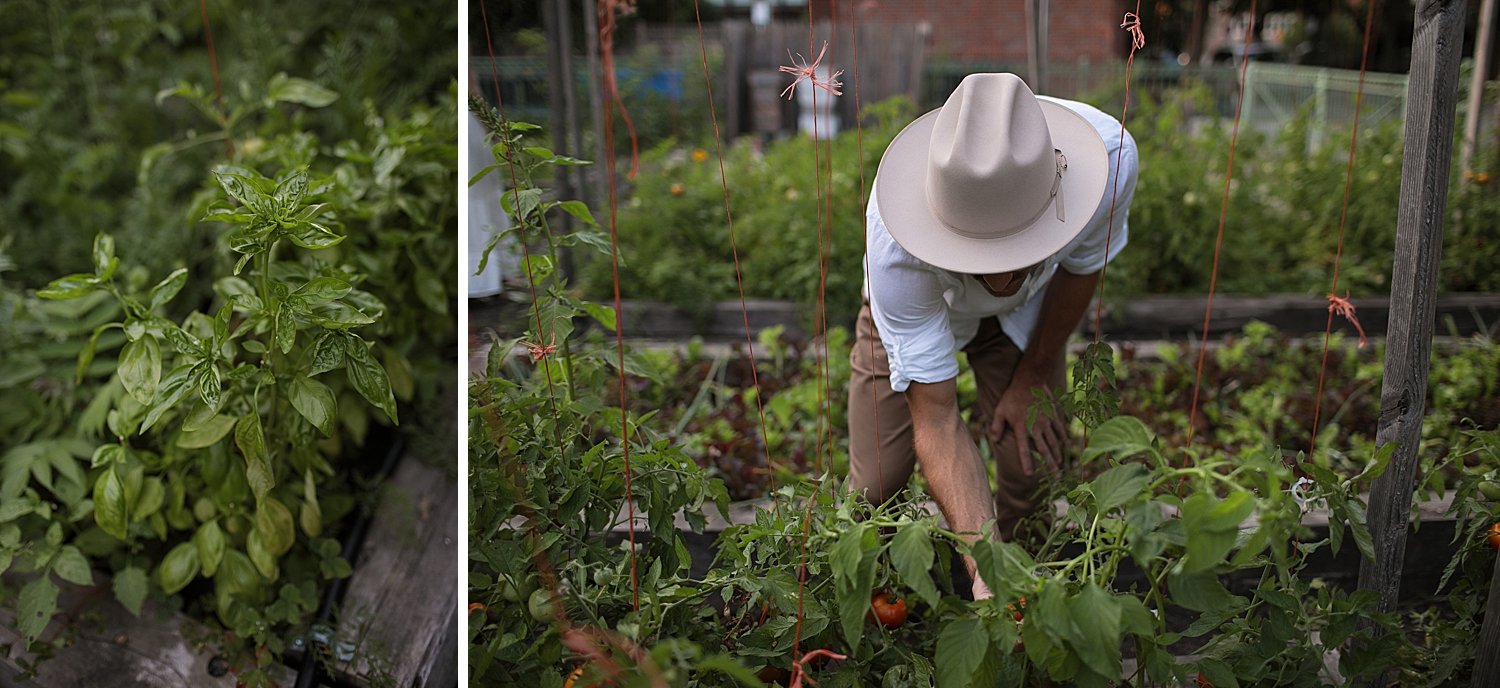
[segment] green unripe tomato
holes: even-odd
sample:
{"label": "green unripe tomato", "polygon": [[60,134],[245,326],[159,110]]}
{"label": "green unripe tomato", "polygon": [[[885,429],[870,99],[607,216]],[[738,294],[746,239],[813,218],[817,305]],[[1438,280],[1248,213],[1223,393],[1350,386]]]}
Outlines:
{"label": "green unripe tomato", "polygon": [[1486,480],[1479,483],[1478,488],[1479,493],[1488,501],[1500,501],[1500,482]]}
{"label": "green unripe tomato", "polygon": [[606,568],[598,568],[593,575],[593,581],[596,586],[603,588],[610,586],[616,577],[614,572]]}
{"label": "green unripe tomato", "polygon": [[898,665],[886,671],[882,679],[881,684],[882,688],[911,688],[915,685],[913,680],[911,667],[903,665]]}
{"label": "green unripe tomato", "polygon": [[539,588],[531,593],[528,599],[528,611],[534,620],[544,623],[550,623],[557,619],[553,603],[554,596],[550,591],[544,588]]}
{"label": "green unripe tomato", "polygon": [[501,584],[501,592],[502,598],[509,602],[518,602],[530,595],[532,591],[531,583],[530,579],[524,577],[517,579],[507,577]]}

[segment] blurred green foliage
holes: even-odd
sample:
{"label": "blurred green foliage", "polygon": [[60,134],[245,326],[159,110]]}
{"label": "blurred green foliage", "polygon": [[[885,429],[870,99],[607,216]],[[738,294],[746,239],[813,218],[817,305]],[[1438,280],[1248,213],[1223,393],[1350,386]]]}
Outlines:
{"label": "blurred green foliage", "polygon": [[[157,100],[158,92],[187,82],[213,93],[206,37],[198,4],[150,0],[126,3],[85,0],[66,3],[4,2],[0,34],[0,166],[0,234],[11,238],[15,283],[35,289],[54,276],[83,270],[95,232],[106,229],[117,236],[122,254],[156,274],[213,257],[212,236],[183,220],[182,205],[199,186],[209,162],[224,153],[223,142],[184,140],[208,127],[202,117],[180,100]],[[374,126],[367,109],[390,114],[443,93],[456,73],[457,14],[389,0],[292,3],[254,0],[208,6],[225,98],[248,97],[281,72],[327,85],[345,96],[323,109],[278,113],[235,135],[245,138],[294,128],[332,142],[368,138]],[[178,140],[163,164],[143,166],[153,145]],[[184,301],[210,297],[205,288]]]}
{"label": "blurred green foliage", "polygon": [[[1351,178],[1348,165],[1349,131],[1324,132],[1319,145],[1308,150],[1310,119],[1305,111],[1276,136],[1241,130],[1224,217],[1217,292],[1326,294],[1331,282],[1347,180],[1350,186],[1338,287],[1341,294],[1380,295],[1389,292],[1401,179],[1402,133],[1400,122],[1361,130]],[[795,300],[812,321],[819,291],[820,261],[828,262],[826,293],[830,325],[848,325],[858,304],[863,252],[860,177],[868,190],[885,146],[914,114],[910,106],[895,102],[869,107],[863,133],[848,128],[828,145],[815,147],[803,136],[760,145],[744,137],[725,150],[724,165],[746,297]],[[1211,278],[1233,123],[1199,115],[1215,111],[1209,90],[1188,80],[1182,87],[1133,103],[1127,123],[1140,148],[1140,179],[1130,213],[1130,245],[1108,269],[1106,292],[1110,298],[1150,294],[1206,294]],[[620,204],[621,283],[624,297],[668,302],[701,319],[715,302],[739,298],[716,156],[710,143],[697,155],[690,139],[666,141],[643,155],[642,173]],[[1450,181],[1440,288],[1448,292],[1500,290],[1500,244],[1486,240],[1500,220],[1500,173],[1494,153],[1478,155],[1466,173],[1455,160]],[[592,296],[610,293],[609,265],[598,262],[584,267],[581,282]],[[816,191],[813,167],[828,164],[832,153],[832,196]],[[1095,105],[1119,115],[1119,103],[1097,99]]]}

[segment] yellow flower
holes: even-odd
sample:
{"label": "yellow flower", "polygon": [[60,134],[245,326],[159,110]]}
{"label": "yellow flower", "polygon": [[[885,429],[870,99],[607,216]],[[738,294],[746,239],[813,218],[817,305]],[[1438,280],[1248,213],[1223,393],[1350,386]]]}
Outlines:
{"label": "yellow flower", "polygon": [[696,163],[702,163],[708,158],[708,154],[706,150],[701,148],[696,148],[692,151],[691,156],[692,160]]}

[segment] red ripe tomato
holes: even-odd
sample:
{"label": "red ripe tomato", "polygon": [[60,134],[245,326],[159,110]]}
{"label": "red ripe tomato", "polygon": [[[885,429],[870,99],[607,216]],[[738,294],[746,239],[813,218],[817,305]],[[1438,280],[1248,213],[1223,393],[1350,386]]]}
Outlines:
{"label": "red ripe tomato", "polygon": [[871,603],[874,620],[886,628],[891,629],[898,628],[904,624],[908,615],[906,602],[887,591],[876,593],[873,597]]}
{"label": "red ripe tomato", "polygon": [[1213,684],[1210,683],[1206,678],[1204,674],[1200,672],[1196,677],[1196,681],[1199,688],[1213,688]]}
{"label": "red ripe tomato", "polygon": [[1023,620],[1022,610],[1026,609],[1026,598],[1020,597],[1016,605],[1007,605],[1007,610],[1011,611],[1015,621],[1020,622]]}
{"label": "red ripe tomato", "polygon": [[1500,550],[1500,522],[1496,522],[1489,527],[1487,537],[1488,543],[1493,549]]}

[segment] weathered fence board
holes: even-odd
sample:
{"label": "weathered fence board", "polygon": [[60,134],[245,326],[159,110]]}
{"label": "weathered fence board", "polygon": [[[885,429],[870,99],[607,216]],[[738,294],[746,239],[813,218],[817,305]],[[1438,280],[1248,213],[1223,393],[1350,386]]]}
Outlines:
{"label": "weathered fence board", "polygon": [[1391,292],[1391,309],[1377,445],[1397,444],[1389,469],[1374,482],[1368,517],[1376,558],[1363,564],[1358,585],[1380,594],[1379,610],[1394,611],[1401,577],[1427,385],[1445,211],[1457,100],[1457,81],[1463,42],[1465,3],[1461,0],[1426,0],[1417,4],[1408,100],[1396,245]]}
{"label": "weathered fence board", "polygon": [[339,638],[355,642],[354,659],[336,667],[344,679],[360,686],[383,685],[444,688],[456,683],[458,595],[457,526],[458,510],[457,481],[445,471],[408,457],[402,461],[387,487],[363,545],[339,615]]}

